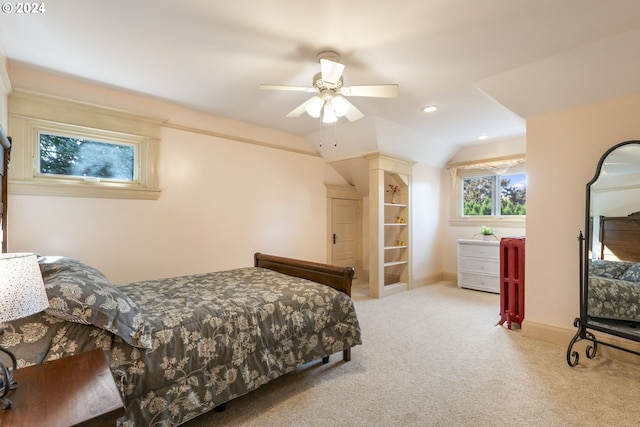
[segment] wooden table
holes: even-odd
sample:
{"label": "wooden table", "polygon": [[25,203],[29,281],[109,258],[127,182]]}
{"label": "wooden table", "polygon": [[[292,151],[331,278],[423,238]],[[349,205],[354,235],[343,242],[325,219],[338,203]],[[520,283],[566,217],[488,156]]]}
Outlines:
{"label": "wooden table", "polygon": [[18,384],[17,388],[9,393],[7,397],[12,401],[12,408],[0,411],[0,427],[27,427],[36,426],[57,427],[84,426],[99,427],[106,426],[115,427],[117,419],[125,415],[125,408],[114,381],[105,356],[102,350],[93,351],[23,368],[17,370],[14,379]]}

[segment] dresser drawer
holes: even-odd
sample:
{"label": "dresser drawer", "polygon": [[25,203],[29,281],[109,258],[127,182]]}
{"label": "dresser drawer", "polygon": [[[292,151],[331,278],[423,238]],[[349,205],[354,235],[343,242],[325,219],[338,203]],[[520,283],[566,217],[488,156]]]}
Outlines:
{"label": "dresser drawer", "polygon": [[498,276],[500,272],[500,259],[492,259],[478,258],[466,257],[462,256],[464,257],[460,257],[460,270],[467,272],[473,272],[489,274]]}
{"label": "dresser drawer", "polygon": [[469,257],[488,258],[499,259],[499,245],[486,245],[480,244],[476,245],[464,244],[459,244],[459,255],[463,257]]}
{"label": "dresser drawer", "polygon": [[496,293],[500,293],[500,279],[499,277],[481,274],[471,273],[466,273],[462,272],[458,278],[458,286],[460,287],[486,291]]}

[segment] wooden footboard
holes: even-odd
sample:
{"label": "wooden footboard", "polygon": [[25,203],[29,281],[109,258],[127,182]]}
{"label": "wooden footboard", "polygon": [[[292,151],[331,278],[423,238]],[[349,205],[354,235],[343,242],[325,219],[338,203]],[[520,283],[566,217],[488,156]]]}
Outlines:
{"label": "wooden footboard", "polygon": [[[351,296],[351,289],[354,272],[353,267],[342,267],[326,264],[281,257],[258,253],[254,254],[254,266],[273,270],[284,274],[309,280],[329,286]],[[351,348],[343,350],[343,361],[351,361]],[[326,364],[329,360],[329,356],[325,356],[322,361]]]}

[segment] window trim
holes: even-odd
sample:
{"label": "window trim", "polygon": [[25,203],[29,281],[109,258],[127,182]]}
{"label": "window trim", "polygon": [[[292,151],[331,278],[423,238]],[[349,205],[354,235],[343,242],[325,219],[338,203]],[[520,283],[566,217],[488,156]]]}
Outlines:
{"label": "window trim", "polygon": [[522,159],[515,165],[510,167],[503,173],[498,173],[481,166],[492,161],[465,165],[464,169],[454,167],[457,165],[450,165],[450,169],[455,169],[455,171],[451,171],[452,181],[450,213],[449,224],[456,226],[474,226],[485,225],[493,227],[524,227],[526,220],[526,215],[508,216],[495,215],[477,216],[468,216],[462,215],[463,191],[462,183],[464,178],[479,176],[501,176],[522,173],[526,173],[526,164],[523,158],[516,158],[515,160]]}
{"label": "window trim", "polygon": [[[158,174],[160,130],[161,121],[105,108],[31,93],[18,91],[11,94],[9,98],[9,125],[14,141],[8,188],[10,194],[155,200],[160,194]],[[134,181],[103,180],[98,181],[86,180],[76,177],[42,174],[38,171],[39,136],[40,132],[73,136],[136,146],[136,168]]]}

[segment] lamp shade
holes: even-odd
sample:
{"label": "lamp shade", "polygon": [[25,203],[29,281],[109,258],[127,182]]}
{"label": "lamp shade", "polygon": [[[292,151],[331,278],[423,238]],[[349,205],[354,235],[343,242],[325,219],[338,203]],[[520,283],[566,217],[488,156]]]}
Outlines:
{"label": "lamp shade", "polygon": [[318,118],[320,117],[321,112],[324,102],[319,96],[315,96],[309,100],[305,108],[306,111],[311,117]]}
{"label": "lamp shade", "polygon": [[31,253],[8,253],[0,255],[0,322],[4,322],[19,319],[43,311],[49,304],[36,255]]}
{"label": "lamp shade", "polygon": [[349,109],[349,104],[346,100],[342,95],[336,95],[332,100],[332,105],[333,105],[336,117],[342,117],[346,114]]}
{"label": "lamp shade", "polygon": [[335,113],[334,108],[331,102],[331,100],[327,100],[324,105],[323,112],[323,117],[322,122],[325,123],[333,123],[337,121],[338,120]]}

